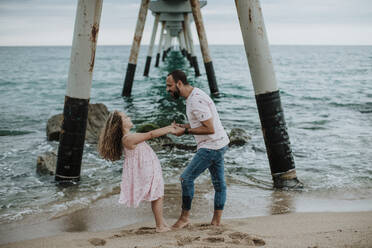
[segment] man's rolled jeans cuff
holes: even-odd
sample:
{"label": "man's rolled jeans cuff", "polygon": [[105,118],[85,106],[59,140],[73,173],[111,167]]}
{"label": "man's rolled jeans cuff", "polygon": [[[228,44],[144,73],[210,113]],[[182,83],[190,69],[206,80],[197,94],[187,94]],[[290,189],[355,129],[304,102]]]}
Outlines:
{"label": "man's rolled jeans cuff", "polygon": [[192,198],[188,196],[182,196],[182,209],[188,211],[192,208],[191,207]]}
{"label": "man's rolled jeans cuff", "polygon": [[224,205],[220,206],[216,206],[215,205],[214,210],[224,210]]}

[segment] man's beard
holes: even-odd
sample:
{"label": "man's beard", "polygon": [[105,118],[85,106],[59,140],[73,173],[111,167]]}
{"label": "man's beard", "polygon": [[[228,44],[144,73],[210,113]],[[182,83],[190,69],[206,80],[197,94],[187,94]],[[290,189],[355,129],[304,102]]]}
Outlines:
{"label": "man's beard", "polygon": [[176,87],[176,91],[175,92],[171,92],[173,93],[171,94],[174,99],[178,99],[180,96],[180,92],[177,86]]}

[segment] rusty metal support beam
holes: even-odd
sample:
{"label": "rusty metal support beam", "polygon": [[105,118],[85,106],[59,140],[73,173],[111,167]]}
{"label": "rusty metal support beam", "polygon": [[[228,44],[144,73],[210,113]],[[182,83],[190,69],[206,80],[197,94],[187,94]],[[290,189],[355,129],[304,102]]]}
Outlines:
{"label": "rusty metal support beam", "polygon": [[190,50],[190,46],[188,37],[186,29],[186,24],[184,20],[182,24],[183,28],[183,33],[185,41],[186,49],[186,57],[190,64],[190,68],[192,66],[191,55]]}
{"label": "rusty metal support beam", "polygon": [[180,37],[180,33],[177,37],[177,40],[179,47],[180,52],[182,53],[182,46]]}
{"label": "rusty metal support beam", "polygon": [[196,77],[201,76],[199,68],[197,59],[194,48],[194,44],[191,30],[189,14],[184,14],[184,17],[188,41],[190,45],[189,44],[190,50],[190,63],[194,68],[195,75]]}
{"label": "rusty metal support beam", "polygon": [[166,55],[167,51],[166,53],[166,48],[169,37],[168,30],[167,32],[164,36],[163,51],[162,56],[162,60],[164,63]]}
{"label": "rusty metal support beam", "polygon": [[202,17],[200,9],[200,4],[199,0],[190,0],[190,3],[197,31],[200,45],[203,57],[205,67],[209,85],[210,91],[212,95],[218,95],[219,93],[218,89],[214,70],[212,61],[210,56],[207,39]]}
{"label": "rusty metal support beam", "polygon": [[138,55],[140,47],[143,32],[145,23],[150,0],[142,0],[141,3],[137,21],[136,26],[135,32],[131,49],[130,54],[129,61],[128,65],[124,82],[124,88],[123,86],[122,96],[130,96],[131,94],[132,87],[136,68]]}
{"label": "rusty metal support beam", "polygon": [[148,76],[150,68],[152,58],[154,43],[155,43],[155,39],[159,22],[159,18],[160,14],[156,14],[155,16],[153,29],[149,46],[148,53],[147,57],[146,62],[144,73],[144,76]]}
{"label": "rusty metal support beam", "polygon": [[187,45],[186,43],[183,28],[180,33],[180,37],[182,44],[183,48],[182,53],[184,57],[187,55]]}
{"label": "rusty metal support beam", "polygon": [[162,22],[161,26],[162,24],[160,35],[160,39],[159,41],[157,54],[156,59],[155,67],[158,67],[159,65],[160,59],[160,55],[161,51],[164,38],[164,31],[165,25],[165,21],[162,21]]}
{"label": "rusty metal support beam", "polygon": [[167,31],[164,47],[162,59],[162,61],[165,61],[166,56],[167,58],[167,53],[169,52],[171,45],[172,41],[172,37],[170,35],[168,31]]}
{"label": "rusty metal support beam", "polygon": [[84,0],[79,0],[77,6],[72,46],[67,87],[64,106],[62,127],[59,142],[55,180],[59,182],[71,182],[80,180],[81,164],[83,154],[86,130],[87,122],[88,109],[95,57],[97,39],[102,8],[102,0],[94,0],[90,1]]}
{"label": "rusty metal support beam", "polygon": [[273,177],[274,187],[278,188],[291,187],[299,188],[303,186],[297,178],[296,172],[285,121],[275,74],[262,12],[259,0],[235,0],[236,7],[242,33],[251,76],[254,88],[264,138],[272,176]]}

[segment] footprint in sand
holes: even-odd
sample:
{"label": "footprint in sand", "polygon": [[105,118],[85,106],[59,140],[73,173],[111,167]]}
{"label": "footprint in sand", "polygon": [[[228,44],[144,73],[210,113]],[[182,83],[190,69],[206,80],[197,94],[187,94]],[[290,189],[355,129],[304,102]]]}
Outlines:
{"label": "footprint in sand", "polygon": [[182,246],[192,243],[193,241],[200,240],[200,236],[186,236],[176,235],[175,237],[177,241],[177,245],[180,246]]}
{"label": "footprint in sand", "polygon": [[209,238],[204,238],[203,241],[213,243],[225,242],[225,238],[223,237],[207,237]]}
{"label": "footprint in sand", "polygon": [[107,242],[103,239],[97,238],[93,238],[88,240],[92,245],[97,246],[104,246],[106,243]]}
{"label": "footprint in sand", "polygon": [[198,224],[192,225],[192,229],[203,230],[208,230],[212,227],[214,227],[210,224],[204,223],[200,224]]}
{"label": "footprint in sand", "polygon": [[156,232],[156,228],[146,227],[140,227],[137,231],[133,232],[137,235],[150,234],[155,234]]}
{"label": "footprint in sand", "polygon": [[[209,235],[218,235],[222,233],[226,230],[224,226],[224,225],[219,226],[215,226],[208,223],[204,223],[200,224],[194,224],[190,226],[192,227],[188,229],[195,230],[203,231],[207,230],[211,230]],[[213,234],[211,233],[214,232]]]}
{"label": "footprint in sand", "polygon": [[204,231],[208,231],[207,234],[211,236],[220,235],[226,231],[226,229],[222,226],[214,226],[210,224],[204,223],[200,224],[193,225],[190,229],[193,230]]}
{"label": "footprint in sand", "polygon": [[236,244],[243,244],[251,246],[263,246],[265,245],[265,241],[264,240],[257,237],[252,236],[246,233],[238,232],[234,232],[227,235],[232,239],[231,243]]}
{"label": "footprint in sand", "polygon": [[[193,233],[197,235],[185,235],[187,236],[177,235],[175,237],[177,246],[186,246],[192,244],[190,243],[203,244],[205,248],[208,243],[214,246],[220,244],[230,244],[246,246],[263,246],[266,244],[264,240],[260,238],[251,235],[247,233],[240,232],[236,232],[224,233],[229,230],[226,226],[222,226],[216,227],[205,223],[190,225],[185,231],[190,234]],[[156,234],[156,228],[148,227],[141,227],[137,229],[125,230],[121,231],[120,234],[116,234],[109,238],[118,238],[127,236],[132,235],[137,235]],[[96,239],[95,241],[89,240],[93,245],[97,246],[101,246],[105,245],[106,241],[101,239]],[[173,245],[174,248],[174,242]]]}
{"label": "footprint in sand", "polygon": [[[207,243],[228,243],[238,245],[260,246],[264,246],[265,242],[264,240],[246,233],[238,232],[233,232],[226,235],[225,233],[228,229],[224,226],[219,226],[217,227],[207,223],[202,223],[200,224],[195,224],[188,228],[189,231],[196,231],[200,234],[206,233],[209,237],[202,237],[201,240]],[[187,243],[191,243],[192,241],[188,239],[184,239],[183,242],[178,242],[179,245],[183,245]]]}
{"label": "footprint in sand", "polygon": [[211,236],[217,235],[220,235],[226,231],[227,230],[225,230],[222,228],[215,228],[206,233]]}
{"label": "footprint in sand", "polygon": [[156,232],[156,228],[148,227],[141,227],[137,229],[126,230],[122,230],[119,234],[116,234],[110,237],[111,239],[115,238],[119,238],[131,235],[140,235],[151,234],[155,234]]}

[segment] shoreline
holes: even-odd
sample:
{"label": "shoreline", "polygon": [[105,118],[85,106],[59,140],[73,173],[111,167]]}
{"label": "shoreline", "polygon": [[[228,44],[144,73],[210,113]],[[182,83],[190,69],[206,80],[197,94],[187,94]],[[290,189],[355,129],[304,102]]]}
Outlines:
{"label": "shoreline", "polygon": [[[159,248],[176,247],[245,247],[249,246],[278,247],[372,247],[372,211],[367,212],[319,213],[295,213],[276,215],[235,219],[224,219],[222,227],[213,227],[208,225],[208,221],[202,221],[194,219],[189,227],[164,233],[156,233],[153,221],[139,223],[124,227],[98,232],[64,232],[54,236],[39,238],[0,245],[1,248],[71,247],[89,247],[100,246],[116,248],[123,247],[137,247],[146,248],[155,247]],[[176,219],[171,219],[170,225]]]}

